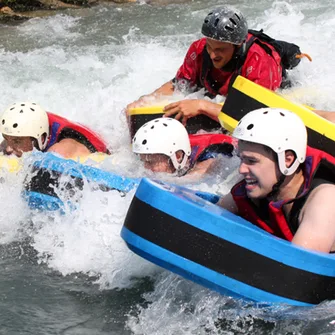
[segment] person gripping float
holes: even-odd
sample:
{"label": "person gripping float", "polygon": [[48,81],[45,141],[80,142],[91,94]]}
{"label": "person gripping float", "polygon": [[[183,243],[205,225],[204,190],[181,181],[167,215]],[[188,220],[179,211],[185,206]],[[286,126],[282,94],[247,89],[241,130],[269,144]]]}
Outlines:
{"label": "person gripping float", "polygon": [[1,150],[6,155],[14,154],[20,158],[24,152],[32,151],[34,148],[40,151],[57,153],[65,158],[69,158],[88,155],[95,152],[109,153],[106,143],[99,136],[89,129],[80,124],[71,122],[64,118],[45,111],[42,107],[35,103],[31,102],[19,102],[12,105],[6,109],[1,117],[0,130],[4,139],[1,145]]}
{"label": "person gripping float", "polygon": [[[184,60],[175,77],[150,94],[143,97],[127,106],[127,112],[131,108],[144,105],[149,97],[155,97],[172,95],[176,91],[187,93],[195,92],[205,88],[207,96],[212,98],[218,95],[227,96],[229,89],[236,77],[240,75],[254,82],[271,90],[275,90],[281,87],[289,85],[286,70],[298,65],[302,57],[306,56],[310,59],[308,55],[301,53],[299,47],[294,44],[282,41],[277,41],[266,35],[262,31],[248,30],[248,23],[241,12],[232,8],[224,6],[213,10],[205,17],[202,27],[202,33],[204,37],[192,43],[186,55]],[[222,105],[203,99],[188,99],[168,104],[164,109],[165,115],[169,117],[174,116],[185,124],[188,118],[203,114],[217,121]]]}
{"label": "person gripping float", "polygon": [[234,149],[232,142],[232,138],[223,134],[209,134],[189,135],[185,127],[178,121],[172,118],[157,118],[146,123],[137,131],[132,141],[132,148],[134,153],[138,154],[144,163],[144,167],[154,172],[174,173],[178,176],[191,175],[203,175],[211,168],[218,155],[223,155],[231,157]]}
{"label": "person gripping float", "polygon": [[244,179],[234,186],[229,194],[220,199],[218,204],[228,210],[239,215],[272,234],[303,247],[327,253],[335,251],[335,209],[333,203],[335,195],[335,158],[327,153],[307,146],[307,132],[303,121],[295,114],[287,110],[272,108],[262,108],[257,110],[250,112],[241,119],[233,133],[233,137],[238,140],[238,153],[241,160],[239,170]]}

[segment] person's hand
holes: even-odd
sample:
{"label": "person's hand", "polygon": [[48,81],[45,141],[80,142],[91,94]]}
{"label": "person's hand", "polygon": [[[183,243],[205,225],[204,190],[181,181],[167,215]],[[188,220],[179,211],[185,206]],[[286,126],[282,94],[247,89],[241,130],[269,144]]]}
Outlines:
{"label": "person's hand", "polygon": [[163,111],[165,112],[164,117],[170,117],[176,114],[175,119],[180,120],[185,126],[188,119],[198,115],[202,113],[200,103],[201,105],[201,100],[191,99],[193,100],[184,100],[172,103],[165,106]]}

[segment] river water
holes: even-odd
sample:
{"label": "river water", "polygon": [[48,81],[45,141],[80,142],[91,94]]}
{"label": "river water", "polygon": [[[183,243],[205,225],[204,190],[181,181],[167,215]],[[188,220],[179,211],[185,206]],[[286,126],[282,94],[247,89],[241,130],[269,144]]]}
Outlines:
{"label": "river water", "polygon": [[[299,308],[282,305],[267,307],[257,306],[225,297],[183,279],[141,259],[128,250],[119,236],[123,221],[134,192],[122,197],[116,192],[94,192],[88,187],[84,191],[77,211],[67,211],[65,216],[58,213],[32,212],[20,196],[21,186],[25,175],[24,168],[17,175],[1,171],[0,196],[0,334],[277,334],[335,334],[335,306],[331,301],[312,308]],[[60,12],[53,16],[33,19],[19,25],[0,26],[0,111],[15,101],[34,100],[46,109],[90,126],[107,139],[114,154],[110,170],[129,175],[142,173],[130,153],[127,125],[123,110],[127,104],[172,78],[182,61],[189,44],[200,36],[200,29],[203,18],[219,2],[195,0],[179,4],[153,5],[142,2],[122,6],[113,4],[86,9]],[[256,3],[244,0],[226,2],[233,4],[246,14],[251,28],[264,28],[269,35],[299,44],[302,50],[312,56],[314,62],[303,61],[291,74],[296,87],[287,92],[292,99],[315,106],[320,109],[335,110],[335,69],[333,62],[335,19],[335,4],[332,0],[306,1],[278,1],[260,0]],[[210,184],[200,184],[202,189],[214,192],[218,190],[215,181]]]}

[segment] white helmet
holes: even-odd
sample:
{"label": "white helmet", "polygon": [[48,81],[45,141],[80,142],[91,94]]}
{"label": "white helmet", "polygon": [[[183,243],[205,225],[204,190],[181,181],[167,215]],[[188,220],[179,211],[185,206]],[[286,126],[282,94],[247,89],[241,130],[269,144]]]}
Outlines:
{"label": "white helmet", "polygon": [[[307,130],[302,120],[297,115],[290,111],[284,109],[274,108],[262,108],[250,112],[243,117],[239,122],[233,133],[233,137],[237,138],[237,139],[264,145],[272,149],[277,154],[279,167],[280,171],[285,175],[291,175],[296,171],[299,165],[305,161],[307,145]],[[292,150],[296,155],[296,159],[292,165],[288,168],[286,167],[285,160],[285,150]]]}
{"label": "white helmet", "polygon": [[[169,156],[176,170],[182,169],[185,167],[187,160],[191,153],[191,149],[189,137],[186,128],[177,120],[173,118],[157,118],[146,123],[138,129],[133,139],[132,144],[133,152],[139,154],[164,154]],[[176,151],[182,150],[185,154],[181,163],[179,163],[176,156]]]}
{"label": "white helmet", "polygon": [[[20,103],[15,103],[6,109],[1,118],[0,127],[0,132],[5,135],[23,137],[27,136],[32,137],[36,139],[40,150],[44,150],[47,144],[47,140],[49,136],[49,123],[48,116],[45,110],[35,103],[29,102],[22,102]],[[44,143],[42,143],[42,135],[46,133],[46,137]]]}

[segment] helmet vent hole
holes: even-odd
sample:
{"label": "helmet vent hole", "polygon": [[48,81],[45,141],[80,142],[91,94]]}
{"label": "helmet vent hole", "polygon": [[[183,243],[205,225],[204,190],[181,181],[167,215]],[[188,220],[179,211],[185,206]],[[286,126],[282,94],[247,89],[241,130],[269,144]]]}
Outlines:
{"label": "helmet vent hole", "polygon": [[254,125],[252,124],[250,124],[247,126],[247,130],[249,130],[253,129]]}
{"label": "helmet vent hole", "polygon": [[218,24],[220,20],[221,19],[217,18],[214,23],[215,28]]}
{"label": "helmet vent hole", "polygon": [[162,124],[166,127],[169,126],[165,123]]}
{"label": "helmet vent hole", "polygon": [[264,111],[266,112],[263,112],[263,114],[268,114],[268,111]]}
{"label": "helmet vent hole", "polygon": [[23,113],[23,109],[21,109],[19,113]]}
{"label": "helmet vent hole", "polygon": [[17,122],[16,124],[15,122],[13,125],[13,128],[17,128],[18,126]]}
{"label": "helmet vent hole", "polygon": [[240,22],[241,18],[238,16],[239,15],[235,13],[235,15]]}
{"label": "helmet vent hole", "polygon": [[159,119],[157,119],[154,121],[155,123],[159,122]]}
{"label": "helmet vent hole", "polygon": [[225,29],[228,31],[233,32],[234,30],[234,29],[228,26],[225,26]]}
{"label": "helmet vent hole", "polygon": [[5,124],[5,120],[3,118],[2,122],[3,126]]}
{"label": "helmet vent hole", "polygon": [[230,17],[230,22],[234,23],[232,24],[236,26],[237,24],[235,20],[231,18]]}
{"label": "helmet vent hole", "polygon": [[36,109],[30,108],[30,110],[34,112],[35,110]]}
{"label": "helmet vent hole", "polygon": [[281,112],[280,113],[281,116],[285,116],[285,114]]}
{"label": "helmet vent hole", "polygon": [[210,20],[206,19],[203,21],[207,24],[209,21]]}
{"label": "helmet vent hole", "polygon": [[16,109],[14,108],[16,107],[12,107],[12,108],[9,109],[11,110]]}
{"label": "helmet vent hole", "polygon": [[21,106],[25,106],[25,104],[21,104]]}
{"label": "helmet vent hole", "polygon": [[154,129],[155,126],[154,125],[150,127],[152,128],[149,129]]}
{"label": "helmet vent hole", "polygon": [[142,141],[142,145],[143,145],[147,144],[147,140],[146,139]]}

